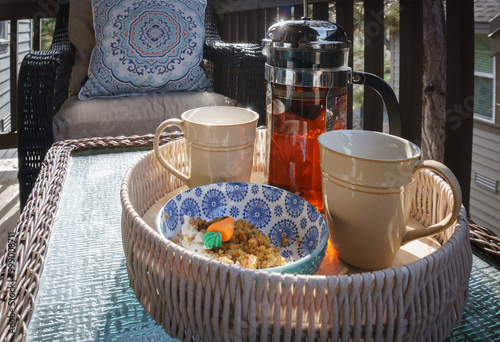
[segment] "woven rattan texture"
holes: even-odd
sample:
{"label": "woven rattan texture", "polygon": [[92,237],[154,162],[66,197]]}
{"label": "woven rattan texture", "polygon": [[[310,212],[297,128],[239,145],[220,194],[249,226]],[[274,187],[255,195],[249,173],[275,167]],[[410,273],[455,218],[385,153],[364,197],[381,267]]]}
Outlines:
{"label": "woven rattan texture", "polygon": [[[68,96],[68,89],[74,56],[74,48],[69,40],[68,27],[69,1],[60,4],[52,47],[47,51],[35,51],[30,53],[23,59],[19,77],[18,109],[19,137],[18,149],[19,161],[19,179],[21,207],[23,207],[34,184],[45,156],[53,142],[52,121],[55,114]],[[265,87],[264,70],[265,58],[262,54],[262,47],[255,44],[234,44],[224,43],[218,34],[212,0],[208,0],[205,22],[206,30],[206,38],[204,48],[205,69],[214,91],[238,101],[243,106],[254,110],[261,115],[258,124],[265,124]]]}
{"label": "woven rattan texture", "polygon": [[488,257],[496,261],[496,263],[500,265],[500,239],[495,233],[488,229],[472,222],[470,223],[471,231],[471,243],[482,253]]}
{"label": "woven rattan texture", "polygon": [[34,51],[26,55],[22,62],[19,74],[18,93],[18,130],[19,182],[21,207],[23,207],[40,171],[41,165],[48,150],[53,142],[52,125],[52,117],[67,97],[70,74],[74,56],[74,50],[69,41],[67,30],[67,25],[69,9],[69,5],[60,5],[52,47],[47,51]]}
{"label": "woven rattan texture", "polygon": [[[136,163],[125,176],[121,192],[123,209],[122,236],[130,283],[138,299],[155,320],[163,326],[168,334],[181,340],[192,336],[195,340],[243,339],[284,340],[296,339],[321,340],[351,339],[355,341],[366,339],[404,341],[408,340],[441,341],[451,332],[455,324],[461,319],[468,292],[468,282],[472,264],[472,254],[469,242],[469,226],[463,209],[456,225],[437,238],[443,243],[441,248],[427,257],[402,267],[348,276],[295,276],[245,270],[208,260],[185,250],[155,233],[141,218],[150,206],[166,194],[176,189],[182,184],[161,167],[152,154],[148,154]],[[418,176],[412,215],[423,224],[435,223],[450,212],[452,201],[451,192],[445,182],[431,172],[423,172]],[[186,172],[188,166],[184,154],[183,139],[168,144],[161,149],[164,156]],[[261,170],[265,150],[257,150],[254,166]],[[264,149],[264,132],[260,131],[257,147]]]}

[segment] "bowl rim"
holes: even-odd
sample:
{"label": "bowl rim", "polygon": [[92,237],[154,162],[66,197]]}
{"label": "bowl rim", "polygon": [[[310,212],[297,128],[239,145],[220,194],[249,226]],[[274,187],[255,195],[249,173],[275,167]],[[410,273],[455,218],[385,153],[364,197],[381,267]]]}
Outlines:
{"label": "bowl rim", "polygon": [[[218,260],[212,259],[200,253],[193,252],[174,242],[163,234],[159,227],[159,222],[161,221],[163,208],[171,201],[175,200],[175,198],[184,194],[188,191],[195,191],[196,188],[205,187],[218,187],[224,184],[245,184],[249,186],[253,186],[256,185],[260,187],[266,187],[276,189],[282,192],[290,194],[298,198],[308,206],[312,207],[318,215],[318,221],[324,220],[323,221],[326,232],[322,240],[319,240],[318,245],[311,253],[299,259],[285,265],[262,269],[249,269],[258,272],[262,271],[269,272],[276,272],[281,273],[290,267],[296,267],[309,262],[309,261],[314,259],[326,249],[327,244],[329,237],[329,232],[325,217],[316,207],[306,200],[295,194],[286,190],[268,184],[245,182],[219,182],[217,183],[210,183],[187,189],[175,195],[163,204],[156,217],[155,222],[155,227],[154,231],[169,242],[180,248],[180,249],[192,254],[193,256],[205,258],[212,261],[222,263]],[[234,266],[243,269],[248,269],[237,265],[232,264],[228,266]]]}

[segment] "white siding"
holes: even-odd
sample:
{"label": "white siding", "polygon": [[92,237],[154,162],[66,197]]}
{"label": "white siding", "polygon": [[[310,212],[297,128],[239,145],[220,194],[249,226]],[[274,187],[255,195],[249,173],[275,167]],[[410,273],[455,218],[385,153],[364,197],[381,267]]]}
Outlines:
{"label": "white siding", "polygon": [[[473,134],[472,163],[471,182],[470,209],[470,216],[473,221],[492,230],[500,236],[500,126],[482,122],[475,119]],[[476,174],[496,183],[496,190],[491,190],[479,184],[475,181]]]}
{"label": "white siding", "polygon": [[390,34],[390,50],[391,56],[390,73],[391,75],[390,80],[390,84],[399,100],[400,75],[400,31],[391,31]]}
{"label": "white siding", "polygon": [[[7,63],[3,63],[1,54],[0,56],[0,120],[4,120],[10,113],[10,77],[8,65],[8,58]],[[0,131],[2,131],[2,127],[4,130],[5,122],[0,122]]]}
{"label": "white siding", "polygon": [[[0,53],[0,120],[4,119],[10,115],[10,48],[4,53]],[[31,49],[31,20],[20,20],[18,25],[19,41],[18,47],[19,57],[18,56],[19,67],[24,57]],[[8,25],[8,39],[12,41],[10,37],[10,25]]]}

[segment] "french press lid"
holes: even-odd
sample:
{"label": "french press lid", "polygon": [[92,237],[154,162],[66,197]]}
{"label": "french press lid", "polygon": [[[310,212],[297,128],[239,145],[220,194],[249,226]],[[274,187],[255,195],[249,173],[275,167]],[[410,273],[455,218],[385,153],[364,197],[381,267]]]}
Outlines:
{"label": "french press lid", "polygon": [[279,22],[271,26],[268,31],[266,37],[263,41],[264,45],[276,48],[293,48],[316,49],[350,49],[350,43],[345,32],[341,26],[327,21],[315,20],[308,18],[303,18],[299,20],[291,20]]}
{"label": "french press lid", "polygon": [[315,20],[306,17],[298,20],[281,21],[271,26],[268,30],[265,39],[263,39],[264,53],[267,57],[267,63],[271,66],[286,68],[329,69],[343,67],[347,66],[350,43],[345,32],[341,26],[327,21]]}
{"label": "french press lid", "polygon": [[[312,20],[308,17],[304,17],[299,20],[289,20],[279,22],[271,26],[267,32],[266,37],[262,41],[264,48],[263,52],[267,59],[268,66],[275,67],[293,69],[297,68],[318,70],[319,69],[327,69],[346,68],[349,55],[349,51],[351,43],[348,39],[343,28],[338,25],[328,21],[318,20]],[[304,0],[304,8],[307,8],[307,0]]]}

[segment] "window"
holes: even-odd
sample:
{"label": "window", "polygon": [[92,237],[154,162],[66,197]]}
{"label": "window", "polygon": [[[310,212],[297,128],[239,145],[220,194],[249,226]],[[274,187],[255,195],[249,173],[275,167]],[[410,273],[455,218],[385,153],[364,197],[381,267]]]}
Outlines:
{"label": "window", "polygon": [[9,44],[8,37],[8,30],[7,21],[0,21],[0,54],[6,52]]}
{"label": "window", "polygon": [[477,118],[479,118],[494,122],[495,121],[494,114],[494,60],[491,56],[490,39],[487,34],[475,34],[474,83],[474,113]]}

